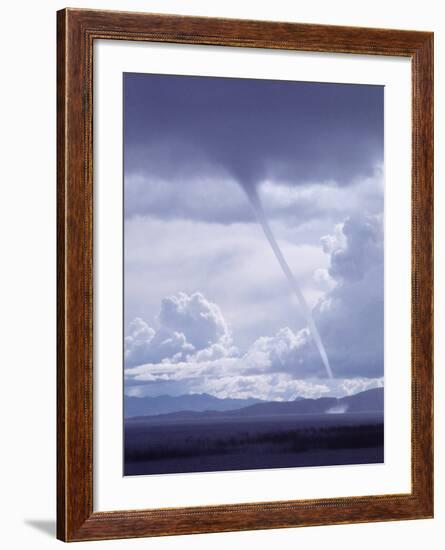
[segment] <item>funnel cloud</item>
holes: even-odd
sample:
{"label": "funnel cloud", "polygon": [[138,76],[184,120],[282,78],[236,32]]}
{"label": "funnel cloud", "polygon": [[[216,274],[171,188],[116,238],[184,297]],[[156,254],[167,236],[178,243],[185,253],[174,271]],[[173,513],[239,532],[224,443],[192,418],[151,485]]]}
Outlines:
{"label": "funnel cloud", "polygon": [[313,318],[312,313],[296,280],[279,246],[268,222],[256,187],[252,187],[246,189],[247,194],[254,210],[259,223],[261,226],[275,256],[289,284],[292,291],[297,298],[298,302],[308,326],[310,332],[318,350],[327,374],[329,378],[333,378],[333,374],[331,369],[326,351]]}

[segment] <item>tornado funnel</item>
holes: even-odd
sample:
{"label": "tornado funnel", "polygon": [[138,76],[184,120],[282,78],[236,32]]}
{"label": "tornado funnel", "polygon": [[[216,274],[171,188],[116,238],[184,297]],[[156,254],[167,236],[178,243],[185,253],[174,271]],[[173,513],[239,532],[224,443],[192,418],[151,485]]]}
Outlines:
{"label": "tornado funnel", "polygon": [[319,333],[313,318],[312,313],[296,280],[277,242],[266,217],[262,203],[257,190],[254,186],[247,188],[243,186],[247,194],[256,216],[258,222],[261,226],[275,256],[293,292],[297,299],[306,321],[311,335],[319,352],[328,377],[332,379],[333,375],[329,362],[328,357]]}

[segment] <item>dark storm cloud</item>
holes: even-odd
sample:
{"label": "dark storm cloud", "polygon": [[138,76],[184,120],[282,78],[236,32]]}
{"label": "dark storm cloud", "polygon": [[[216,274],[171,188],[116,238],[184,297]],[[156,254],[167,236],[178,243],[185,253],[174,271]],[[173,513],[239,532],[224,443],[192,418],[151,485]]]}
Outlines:
{"label": "dark storm cloud", "polygon": [[134,74],[124,74],[125,142],[125,173],[139,173],[164,179],[179,179],[183,182],[192,177],[205,174],[226,174],[244,186],[254,185],[267,178],[283,181],[291,185],[311,181],[330,181],[342,186],[350,184],[358,177],[371,175],[376,164],[383,160],[383,87],[379,86],[182,76]]}

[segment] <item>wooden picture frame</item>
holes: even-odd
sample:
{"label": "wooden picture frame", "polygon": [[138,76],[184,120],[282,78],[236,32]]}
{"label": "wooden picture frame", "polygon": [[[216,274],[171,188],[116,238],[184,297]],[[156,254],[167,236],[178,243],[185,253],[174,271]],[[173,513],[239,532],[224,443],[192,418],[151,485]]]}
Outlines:
{"label": "wooden picture frame", "polygon": [[[58,302],[57,537],[64,541],[76,541],[245,530],[425,518],[433,517],[433,33],[424,32],[194,17],[69,9],[57,13],[57,89],[58,259]],[[277,501],[246,504],[107,512],[93,512],[93,174],[92,139],[93,103],[92,90],[93,68],[93,42],[99,40],[147,41],[341,53],[408,57],[412,65],[412,448],[411,472],[412,488],[411,493],[311,500]]]}

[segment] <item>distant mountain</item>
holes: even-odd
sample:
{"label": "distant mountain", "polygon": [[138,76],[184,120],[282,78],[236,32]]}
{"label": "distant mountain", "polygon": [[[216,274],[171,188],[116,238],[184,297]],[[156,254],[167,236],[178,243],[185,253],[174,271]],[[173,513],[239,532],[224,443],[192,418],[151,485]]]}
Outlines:
{"label": "distant mountain", "polygon": [[191,411],[195,412],[212,411],[227,411],[235,409],[240,409],[262,401],[254,398],[242,399],[222,399],[203,393],[205,394],[195,394],[176,396],[170,396],[166,395],[154,397],[135,397],[125,396],[125,417],[144,416],[149,416],[163,414],[167,414],[179,411]]}
{"label": "distant mountain", "polygon": [[[178,400],[170,404],[170,407],[183,405],[183,407],[167,413],[150,413],[160,415],[166,419],[208,418],[229,417],[241,417],[245,418],[259,416],[309,414],[332,414],[370,412],[383,412],[384,406],[384,388],[375,388],[353,395],[341,398],[327,397],[315,399],[298,399],[293,401],[275,402],[260,401],[246,406],[241,404],[247,400],[241,400],[235,399],[223,400],[204,394],[206,400],[206,409],[188,408],[193,403],[195,407],[203,406],[200,395],[181,396],[173,399]],[[148,416],[147,413],[128,414],[126,410],[126,416]],[[166,397],[159,398],[161,402],[168,399]],[[224,408],[216,409],[211,404]],[[142,398],[126,398],[133,400]],[[153,400],[158,398],[145,398]]]}
{"label": "distant mountain", "polygon": [[384,388],[375,388],[342,398],[342,403],[348,406],[348,412],[354,412],[379,411],[383,412],[384,408]]}
{"label": "distant mountain", "polygon": [[324,413],[333,414],[379,411],[383,411],[383,398],[384,392],[383,388],[376,388],[353,395],[341,398],[326,397],[315,399],[307,399],[284,402],[268,402],[255,404],[248,407],[244,408],[242,412],[243,416],[251,416],[275,414],[319,414]]}

